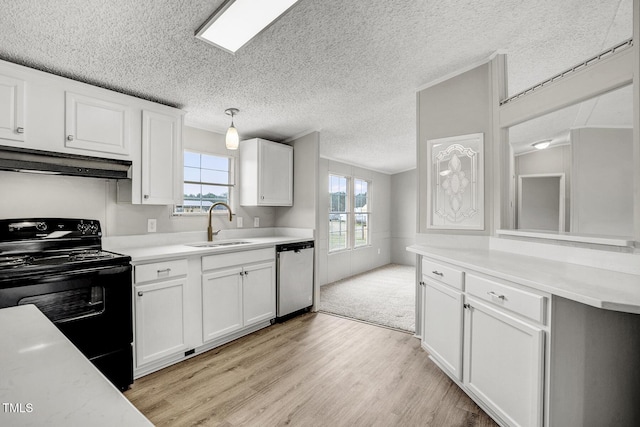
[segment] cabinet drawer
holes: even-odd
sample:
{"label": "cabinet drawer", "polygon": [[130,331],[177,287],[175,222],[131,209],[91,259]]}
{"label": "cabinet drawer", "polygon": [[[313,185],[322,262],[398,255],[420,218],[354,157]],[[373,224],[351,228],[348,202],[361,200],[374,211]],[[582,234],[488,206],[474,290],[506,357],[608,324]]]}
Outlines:
{"label": "cabinet drawer", "polygon": [[466,287],[467,293],[489,302],[493,304],[504,308],[541,323],[544,323],[545,304],[546,298],[543,296],[528,292],[491,280],[468,274],[466,278]]}
{"label": "cabinet drawer", "polygon": [[138,284],[150,281],[188,275],[187,274],[188,267],[186,258],[180,260],[166,261],[140,265],[136,265],[134,268],[134,282]]}
{"label": "cabinet drawer", "polygon": [[202,259],[202,269],[203,271],[227,267],[237,265],[241,265],[264,261],[271,261],[275,260],[275,247],[260,249],[227,253],[203,256]]}
{"label": "cabinet drawer", "polygon": [[422,275],[446,284],[460,290],[464,290],[464,273],[461,271],[424,258],[422,260]]}

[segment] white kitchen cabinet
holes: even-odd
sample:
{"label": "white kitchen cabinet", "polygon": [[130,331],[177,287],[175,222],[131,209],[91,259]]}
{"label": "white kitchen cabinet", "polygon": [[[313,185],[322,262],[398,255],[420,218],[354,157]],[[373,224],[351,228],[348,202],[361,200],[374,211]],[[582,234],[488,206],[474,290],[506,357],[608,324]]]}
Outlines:
{"label": "white kitchen cabinet", "polygon": [[168,205],[180,203],[181,197],[180,185],[182,184],[181,161],[181,146],[182,118],[181,114],[172,114],[153,111],[142,110],[142,152],[141,177],[142,195],[141,204]]}
{"label": "white kitchen cabinet", "polygon": [[270,321],[276,317],[275,260],[275,248],[269,248],[224,254],[203,256],[202,261],[202,267],[204,272],[202,276],[202,300],[203,342],[210,342],[254,326],[269,325]]}
{"label": "white kitchen cabinet", "polygon": [[209,341],[239,330],[243,325],[243,292],[242,267],[226,269],[202,275],[203,334],[203,341]]}
{"label": "white kitchen cabinet", "polygon": [[166,357],[183,352],[187,349],[185,325],[185,299],[186,278],[181,279],[135,286],[135,314],[136,324],[135,333],[136,366],[139,367]]}
{"label": "white kitchen cabinet", "polygon": [[293,147],[258,138],[247,140],[240,142],[240,204],[244,206],[291,206],[293,202]]}
{"label": "white kitchen cabinet", "polygon": [[131,107],[123,102],[104,97],[91,96],[70,91],[65,91],[65,146],[69,148],[98,153],[109,154],[129,155],[131,116]]}
{"label": "white kitchen cabinet", "polygon": [[526,290],[502,280],[476,274],[439,261],[423,258],[421,263],[422,311],[422,347],[429,352],[431,358],[484,408],[509,426],[539,426],[543,424],[545,353],[545,332],[544,327],[547,317],[547,297],[532,291]]}
{"label": "white kitchen cabinet", "polygon": [[463,296],[461,292],[444,285],[428,279],[423,276],[423,305],[424,309],[423,324],[423,336],[422,345],[443,368],[449,371],[450,375],[462,382],[462,348],[463,326]]}
{"label": "white kitchen cabinet", "polygon": [[504,311],[495,309],[470,296],[466,305],[464,383],[466,387],[501,418],[513,426],[541,426],[543,419],[543,409],[544,335],[543,330],[509,315]]}
{"label": "white kitchen cabinet", "polygon": [[271,262],[244,267],[243,284],[243,322],[246,327],[263,321],[267,321],[276,317],[276,305],[275,298],[276,294],[275,283],[275,264]]}
{"label": "white kitchen cabinet", "polygon": [[24,80],[11,77],[0,74],[0,138],[16,141],[24,141],[24,124],[25,108],[24,104],[25,92],[25,84]]}
{"label": "white kitchen cabinet", "polygon": [[180,259],[135,265],[134,270],[135,352],[136,368],[140,368],[171,356],[179,355],[188,349],[187,329],[187,318],[188,300],[187,293],[188,261],[184,259]]}

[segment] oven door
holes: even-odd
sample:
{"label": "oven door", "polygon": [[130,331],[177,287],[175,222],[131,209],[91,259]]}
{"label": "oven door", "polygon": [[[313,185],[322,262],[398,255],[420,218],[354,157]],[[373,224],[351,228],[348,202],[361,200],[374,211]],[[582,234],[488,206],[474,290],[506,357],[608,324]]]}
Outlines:
{"label": "oven door", "polygon": [[[64,333],[67,338],[109,378],[121,389],[128,387],[131,381],[126,379],[115,381],[112,376],[132,377],[131,346],[132,340],[131,265],[125,265],[102,267],[22,279],[0,289],[0,308],[26,304],[34,304]],[[106,366],[116,374],[106,372]],[[125,385],[116,383],[130,381]]]}

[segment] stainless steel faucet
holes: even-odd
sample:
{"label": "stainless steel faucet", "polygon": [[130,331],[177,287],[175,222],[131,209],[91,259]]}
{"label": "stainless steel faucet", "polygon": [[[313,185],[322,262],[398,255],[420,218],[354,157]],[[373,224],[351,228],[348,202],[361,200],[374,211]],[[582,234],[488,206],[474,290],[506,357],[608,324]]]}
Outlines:
{"label": "stainless steel faucet", "polygon": [[213,230],[211,225],[212,215],[212,211],[216,206],[221,205],[225,207],[228,210],[229,214],[229,220],[231,223],[232,219],[232,211],[229,205],[223,202],[217,202],[213,204],[212,205],[208,211],[208,222],[207,235],[208,241],[212,241],[213,239]]}

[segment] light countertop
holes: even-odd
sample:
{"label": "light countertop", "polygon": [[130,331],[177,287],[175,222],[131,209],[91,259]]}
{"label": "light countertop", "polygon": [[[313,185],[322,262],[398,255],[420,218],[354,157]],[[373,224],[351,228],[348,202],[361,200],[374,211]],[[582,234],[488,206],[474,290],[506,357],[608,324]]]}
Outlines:
{"label": "light countertop", "polygon": [[640,314],[640,276],[626,273],[534,257],[487,249],[459,249],[443,248],[427,245],[413,245],[406,248],[408,251],[434,259],[446,262],[471,270],[521,284],[540,291],[599,308],[616,311]]}
{"label": "light countertop", "polygon": [[285,236],[270,236],[268,237],[261,237],[230,239],[215,239],[210,243],[222,242],[230,240],[236,240],[248,243],[230,246],[204,247],[190,246],[192,244],[202,244],[207,242],[201,241],[186,243],[162,245],[153,245],[141,247],[121,248],[114,251],[130,256],[135,264],[136,263],[153,260],[157,260],[181,257],[209,255],[232,252],[242,251],[272,247],[279,244],[301,242],[313,240],[312,238]]}
{"label": "light countertop", "polygon": [[0,309],[0,384],[0,426],[152,426],[151,422],[146,419],[38,309],[33,304]]}

